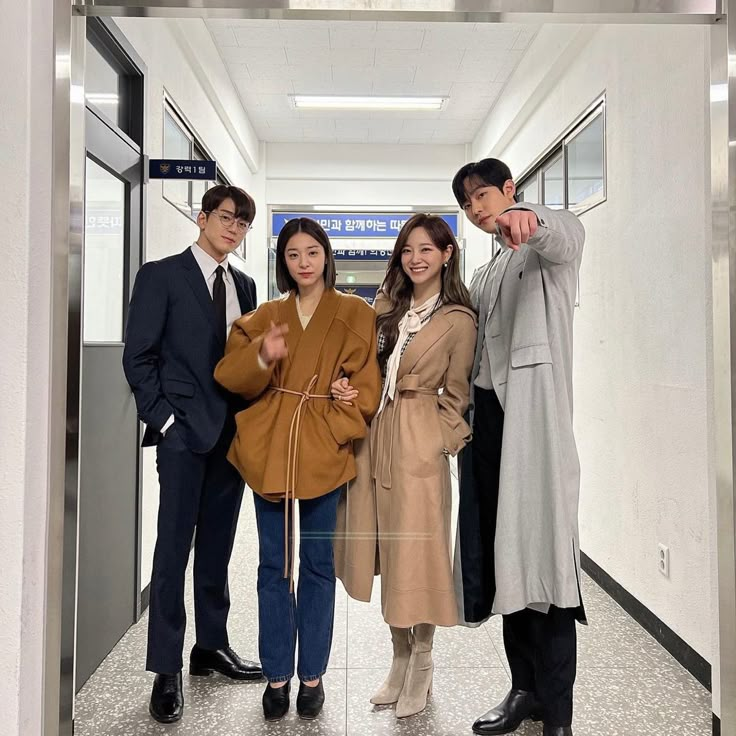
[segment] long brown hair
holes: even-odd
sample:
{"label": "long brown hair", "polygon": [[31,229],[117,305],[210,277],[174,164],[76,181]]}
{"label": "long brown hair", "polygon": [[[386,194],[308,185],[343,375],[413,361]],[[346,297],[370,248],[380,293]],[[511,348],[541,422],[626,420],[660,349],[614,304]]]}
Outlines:
{"label": "long brown hair", "polygon": [[442,252],[452,245],[452,251],[446,266],[441,268],[441,279],[440,294],[436,308],[449,304],[457,304],[473,310],[469,293],[460,276],[459,257],[459,247],[450,227],[441,217],[427,214],[417,214],[407,221],[398,235],[394,249],[388,263],[386,275],[378,293],[388,300],[391,306],[390,310],[377,317],[377,329],[383,333],[384,345],[378,356],[381,371],[385,372],[386,364],[398,340],[399,322],[410,308],[413,291],[412,281],[402,268],[401,253],[412,231],[419,227],[424,228],[433,244]]}

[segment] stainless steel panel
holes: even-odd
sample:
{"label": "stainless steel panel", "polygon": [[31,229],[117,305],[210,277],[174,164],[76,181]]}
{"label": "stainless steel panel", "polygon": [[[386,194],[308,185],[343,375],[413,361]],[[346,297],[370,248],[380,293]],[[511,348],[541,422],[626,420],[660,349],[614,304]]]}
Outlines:
{"label": "stainless steel panel", "polygon": [[45,631],[44,696],[44,734],[66,736],[72,734],[76,571],[76,507],[78,492],[79,391],[81,374],[81,250],[83,237],[84,183],[85,154],[83,81],[85,49],[85,17],[72,17],[68,2],[56,0],[53,5],[55,36],[55,77],[53,129],[53,172],[54,196],[52,266],[52,328],[49,444],[50,453]]}
{"label": "stainless steel panel", "polygon": [[580,0],[426,0],[419,9],[413,0],[324,0],[318,4],[311,0],[255,0],[245,3],[241,0],[76,0],[75,11],[91,15],[197,17],[346,19],[478,22],[590,23],[665,22],[710,23],[713,15],[721,14],[724,0]]}
{"label": "stainless steel panel", "polygon": [[[721,733],[725,736],[736,736],[736,529],[734,495],[734,478],[736,451],[733,419],[736,412],[736,254],[736,70],[729,60],[736,58],[736,22],[716,24],[711,30],[711,169],[713,274],[713,370],[715,417],[718,569],[720,661],[720,703]],[[736,19],[736,0],[729,0],[729,12]]]}

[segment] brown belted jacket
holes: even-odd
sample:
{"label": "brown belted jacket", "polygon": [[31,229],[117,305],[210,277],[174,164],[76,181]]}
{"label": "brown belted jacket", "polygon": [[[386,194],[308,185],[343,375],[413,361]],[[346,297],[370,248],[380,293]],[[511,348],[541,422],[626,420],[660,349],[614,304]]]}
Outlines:
{"label": "brown belted jacket", "polygon": [[[375,312],[363,299],[328,289],[324,294],[306,329],[302,328],[297,312],[294,292],[284,298],[267,302],[234,323],[223,358],[216,367],[215,378],[225,388],[254,402],[236,416],[237,430],[228,457],[252,490],[271,501],[286,497],[306,499],[318,497],[334,490],[356,475],[352,440],[366,436],[368,423],[378,406],[381,384],[376,352]],[[288,323],[287,346],[289,356],[264,371],[257,362],[262,340],[272,323]],[[329,398],[331,383],[344,375],[361,392],[352,405]]]}

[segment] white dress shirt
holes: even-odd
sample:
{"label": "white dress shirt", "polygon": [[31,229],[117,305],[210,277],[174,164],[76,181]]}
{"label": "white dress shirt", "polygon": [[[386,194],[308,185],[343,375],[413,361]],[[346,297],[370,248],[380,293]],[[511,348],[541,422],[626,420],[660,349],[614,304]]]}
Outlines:
{"label": "white dress shirt", "polygon": [[193,254],[201,270],[211,297],[213,296],[213,289],[217,267],[222,265],[225,270],[224,275],[226,294],[226,336],[228,336],[233,323],[240,317],[242,313],[234,281],[227,258],[219,263],[207,253],[195,242],[191,248]]}
{"label": "white dress shirt", "polygon": [[[226,297],[226,336],[228,336],[232,325],[242,314],[235,284],[227,257],[220,264],[206,252],[196,243],[196,242],[191,245],[192,253],[202,273],[211,298],[212,296],[217,267],[221,266],[225,269],[223,277],[225,283]],[[161,431],[164,435],[174,421],[174,416],[171,414]]]}

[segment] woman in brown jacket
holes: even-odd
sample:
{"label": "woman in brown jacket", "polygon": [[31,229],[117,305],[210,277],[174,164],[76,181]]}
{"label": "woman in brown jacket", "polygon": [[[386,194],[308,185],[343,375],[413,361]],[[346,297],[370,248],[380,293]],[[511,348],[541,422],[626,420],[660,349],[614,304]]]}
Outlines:
{"label": "woman in brown jacket", "polygon": [[[279,234],[276,257],[277,284],[281,292],[289,292],[287,297],[266,303],[234,323],[223,358],[216,368],[215,379],[223,386],[253,403],[236,416],[237,432],[228,456],[254,493],[259,540],[258,598],[259,602],[259,648],[264,673],[269,682],[262,698],[266,720],[278,720],[287,713],[297,640],[299,649],[297,710],[302,719],[316,718],[325,700],[321,678],[327,667],[332,638],[335,592],[333,545],[339,489],[356,474],[351,440],[363,437],[380,398],[380,374],[376,357],[375,313],[362,299],[335,291],[336,270],[329,239],[323,229],[311,219],[301,218],[289,221]],[[293,499],[299,499],[300,527],[300,571],[296,598],[293,591]],[[349,404],[331,400],[330,384],[344,375],[360,390],[360,397]]]}
{"label": "woman in brown jacket", "polygon": [[[471,430],[463,418],[468,404],[470,376],[476,340],[476,319],[467,290],[460,279],[458,245],[448,225],[439,217],[418,214],[407,222],[399,234],[376,305],[379,360],[384,380],[380,406],[371,427],[370,442],[363,442],[358,454],[358,476],[342,499],[336,549],[338,574],[351,597],[369,601],[376,561],[380,570],[383,617],[390,627],[394,654],[389,677],[371,700],[374,704],[396,703],[396,717],[406,717],[424,710],[431,687],[433,668],[431,654],[435,625],[451,626],[457,623],[450,542],[451,484],[448,455],[455,455],[470,439]],[[346,401],[361,401],[362,391],[353,382],[342,379],[332,385],[333,396]]]}

